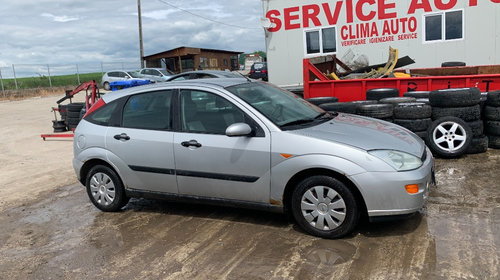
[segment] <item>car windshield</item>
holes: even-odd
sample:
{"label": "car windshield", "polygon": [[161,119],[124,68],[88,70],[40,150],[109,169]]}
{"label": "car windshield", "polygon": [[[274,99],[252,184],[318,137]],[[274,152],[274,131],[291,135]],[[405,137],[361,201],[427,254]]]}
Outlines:
{"label": "car windshield", "polygon": [[277,87],[269,84],[252,82],[228,87],[226,89],[246,102],[268,118],[272,122],[284,130],[288,130],[300,128],[307,125],[313,125],[326,120],[331,119],[331,115],[319,108],[311,104],[292,93]]}
{"label": "car windshield", "polygon": [[163,75],[168,76],[174,75],[174,73],[169,70],[159,70]]}
{"label": "car windshield", "polygon": [[137,72],[133,71],[129,71],[127,72],[131,77],[136,78],[140,78],[139,74]]}

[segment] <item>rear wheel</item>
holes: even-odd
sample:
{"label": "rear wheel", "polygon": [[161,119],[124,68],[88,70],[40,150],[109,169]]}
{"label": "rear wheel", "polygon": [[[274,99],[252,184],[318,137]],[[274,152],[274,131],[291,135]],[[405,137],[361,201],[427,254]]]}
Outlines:
{"label": "rear wheel", "polygon": [[292,212],[296,222],[305,231],[313,235],[324,238],[338,238],[350,233],[356,227],[359,217],[359,209],[353,194],[342,182],[332,177],[317,175],[305,179],[299,183],[292,195]]}
{"label": "rear wheel", "polygon": [[104,82],[103,84],[103,88],[106,90],[110,90],[111,89],[110,86],[109,82]]}
{"label": "rear wheel", "polygon": [[108,167],[103,165],[95,165],[89,172],[86,178],[86,185],[87,193],[92,203],[101,210],[107,212],[113,212],[119,210],[128,203],[128,197],[126,197],[122,182],[117,175],[115,171]]}

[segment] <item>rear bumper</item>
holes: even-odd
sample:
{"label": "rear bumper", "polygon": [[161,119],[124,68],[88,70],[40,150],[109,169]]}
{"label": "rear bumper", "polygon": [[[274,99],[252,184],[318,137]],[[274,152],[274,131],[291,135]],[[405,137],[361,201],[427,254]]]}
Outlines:
{"label": "rear bumper", "polygon": [[[407,215],[418,211],[426,205],[430,190],[435,185],[434,176],[434,160],[430,151],[427,148],[427,159],[420,168],[415,170],[402,172],[369,172],[352,176],[351,179],[358,187],[365,201],[369,217]],[[409,194],[404,187],[409,184],[418,184],[420,190],[415,194]]]}

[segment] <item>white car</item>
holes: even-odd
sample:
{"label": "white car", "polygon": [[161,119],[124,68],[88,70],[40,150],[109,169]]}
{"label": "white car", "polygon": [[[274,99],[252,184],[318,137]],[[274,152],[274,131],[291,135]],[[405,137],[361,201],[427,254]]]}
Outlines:
{"label": "white car", "polygon": [[167,69],[155,68],[145,68],[140,70],[139,75],[141,77],[145,79],[148,79],[152,81],[159,82],[164,82],[172,76],[176,74]]}

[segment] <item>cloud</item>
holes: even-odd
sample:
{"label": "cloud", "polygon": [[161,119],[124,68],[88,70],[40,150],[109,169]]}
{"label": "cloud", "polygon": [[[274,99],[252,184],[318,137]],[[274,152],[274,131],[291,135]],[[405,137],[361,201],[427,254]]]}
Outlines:
{"label": "cloud", "polygon": [[[122,1],[110,0],[92,1],[80,0],[64,1],[42,0],[5,1],[0,10],[2,37],[0,41],[0,67],[7,72],[11,64],[70,65],[90,65],[88,69],[100,71],[101,62],[105,65],[109,62],[131,62],[135,63],[139,61],[139,38],[136,1]],[[182,46],[250,52],[256,50],[265,50],[265,40],[260,23],[263,2],[254,0],[219,0],[209,6],[205,0],[165,0],[168,2],[205,18],[198,17],[156,1],[141,1],[144,50],[145,56]],[[245,27],[239,28],[220,24],[213,21]]]}
{"label": "cloud", "polygon": [[81,19],[78,17],[62,16],[56,16],[52,14],[48,13],[42,13],[41,16],[44,17],[51,19],[56,22],[66,22],[75,21]]}

